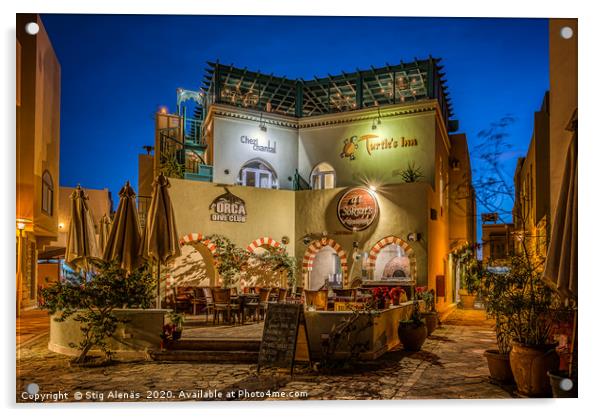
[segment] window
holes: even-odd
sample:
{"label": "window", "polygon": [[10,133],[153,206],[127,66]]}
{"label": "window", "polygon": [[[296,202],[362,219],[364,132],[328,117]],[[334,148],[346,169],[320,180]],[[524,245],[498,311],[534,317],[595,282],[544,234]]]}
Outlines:
{"label": "window", "polygon": [[246,163],[241,170],[239,174],[239,183],[244,186],[248,186],[260,188],[278,188],[278,183],[276,175],[273,169],[266,163],[260,160],[254,160]]}
{"label": "window", "polygon": [[51,216],[53,215],[53,193],[54,191],[52,178],[49,172],[45,171],[42,177],[42,212],[43,212]]}
{"label": "window", "polygon": [[330,189],[335,188],[336,183],[335,178],[335,171],[333,167],[329,164],[325,162],[322,162],[315,167],[312,172],[311,177],[311,183],[312,189]]}

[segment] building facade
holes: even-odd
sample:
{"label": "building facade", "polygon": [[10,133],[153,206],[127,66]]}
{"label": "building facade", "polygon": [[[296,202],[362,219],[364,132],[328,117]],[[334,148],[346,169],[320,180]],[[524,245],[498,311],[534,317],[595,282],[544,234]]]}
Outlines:
{"label": "building facade", "polygon": [[[409,282],[437,289],[439,309],[454,303],[460,278],[455,277],[451,254],[454,249],[475,241],[474,193],[471,182],[470,160],[465,135],[454,133],[458,122],[450,120],[451,108],[438,59],[431,59],[308,81],[283,79],[215,63],[209,65],[205,89],[198,93],[178,91],[178,109],[173,115],[164,110],[157,113],[154,157],[140,156],[140,195],[151,193],[150,181],[160,170],[171,177],[171,195],[184,253],[166,273],[177,283],[218,284],[209,235],[222,234],[254,253],[282,247],[299,261],[297,285],[311,290],[326,286],[392,285]],[[191,96],[197,102],[193,111],[185,110],[184,99]],[[256,277],[244,277],[239,285],[253,285]]]}
{"label": "building facade", "polygon": [[[16,50],[17,54],[16,141],[16,228],[17,250],[17,311],[36,305],[38,283],[37,264],[38,252],[57,239],[58,233],[58,201],[59,171],[61,69],[53,48],[39,16],[34,14],[17,14],[17,37]],[[37,23],[40,32],[33,35],[26,33],[25,28],[27,23]]]}

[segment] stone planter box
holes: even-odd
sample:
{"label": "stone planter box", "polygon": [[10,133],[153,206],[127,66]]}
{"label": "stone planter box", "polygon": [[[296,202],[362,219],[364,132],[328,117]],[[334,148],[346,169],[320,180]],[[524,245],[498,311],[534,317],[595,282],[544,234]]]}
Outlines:
{"label": "stone planter box", "polygon": [[[115,314],[121,319],[127,319],[127,323],[119,324],[113,338],[107,339],[108,347],[119,356],[141,356],[148,350],[160,348],[162,327],[164,322],[164,316],[171,310],[157,309],[114,309]],[[55,315],[51,316],[50,323],[50,339],[48,345],[48,349],[54,352],[71,356],[77,356],[79,351],[69,346],[72,343],[79,344],[82,339],[81,324],[73,319],[77,313],[63,322],[54,321]],[[90,354],[97,354],[102,352],[91,349]]]}
{"label": "stone planter box", "polygon": [[[398,321],[410,319],[414,302],[409,301],[380,311],[380,314],[373,314],[373,324],[359,333],[357,337],[358,342],[367,344],[367,351],[360,354],[360,359],[367,360],[373,360],[400,344],[398,336]],[[312,359],[319,360],[322,355],[321,343],[328,335],[333,326],[345,318],[351,316],[352,312],[340,311],[305,311],[305,317],[310,348]],[[343,341],[340,349],[335,352],[335,356],[343,358],[350,355],[349,347]],[[370,320],[366,317],[359,320]]]}

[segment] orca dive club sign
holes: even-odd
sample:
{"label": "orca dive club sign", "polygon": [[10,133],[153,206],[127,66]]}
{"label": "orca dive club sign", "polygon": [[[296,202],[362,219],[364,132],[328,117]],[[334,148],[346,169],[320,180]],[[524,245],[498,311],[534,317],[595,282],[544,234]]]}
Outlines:
{"label": "orca dive club sign", "polygon": [[214,199],[209,208],[212,212],[209,218],[213,221],[230,222],[242,223],[246,222],[246,217],[247,215],[245,201],[231,193],[228,189],[224,187],[226,193],[223,194]]}
{"label": "orca dive club sign", "polygon": [[342,225],[348,229],[356,231],[363,230],[369,227],[377,216],[379,210],[378,203],[375,197],[369,190],[360,187],[350,189],[343,194],[339,200],[337,207],[337,216]]}

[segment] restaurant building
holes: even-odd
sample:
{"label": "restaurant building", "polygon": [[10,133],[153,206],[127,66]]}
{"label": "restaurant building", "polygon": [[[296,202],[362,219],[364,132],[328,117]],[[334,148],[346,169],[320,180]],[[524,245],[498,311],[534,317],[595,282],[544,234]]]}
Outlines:
{"label": "restaurant building", "polygon": [[[60,110],[61,68],[40,16],[33,14],[17,14],[16,38],[16,238],[17,254],[16,267],[17,311],[33,307],[37,302],[37,290],[39,283],[37,267],[38,253],[45,250],[46,246],[58,238],[58,199],[60,144]],[[30,33],[26,32],[26,27],[29,23],[35,30]]]}
{"label": "restaurant building", "polygon": [[[197,92],[178,90],[176,111],[170,114],[164,107],[156,114],[155,154],[139,156],[139,208],[143,209],[151,194],[153,177],[161,170],[172,178],[170,192],[184,252],[167,271],[168,281],[175,285],[218,285],[213,248],[206,236],[220,233],[253,253],[281,247],[300,261],[296,285],[313,290],[325,285],[344,288],[377,285],[418,285],[436,289],[438,306],[441,310],[455,302],[459,281],[453,263],[452,251],[475,241],[475,201],[466,136],[457,131],[440,59],[428,59],[309,80],[291,79],[209,62],[203,88]],[[245,277],[239,285],[253,285],[255,277]]]}

